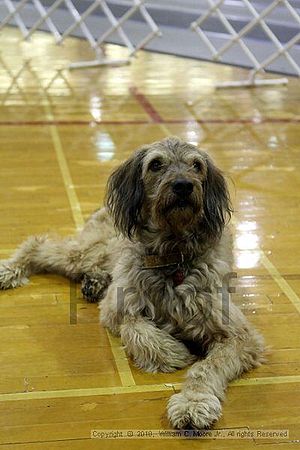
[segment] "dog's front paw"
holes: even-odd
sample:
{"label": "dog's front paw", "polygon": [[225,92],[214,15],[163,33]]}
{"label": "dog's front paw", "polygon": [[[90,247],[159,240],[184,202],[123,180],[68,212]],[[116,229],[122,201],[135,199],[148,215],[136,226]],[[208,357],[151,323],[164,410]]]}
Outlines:
{"label": "dog's front paw", "polygon": [[196,356],[191,354],[185,346],[184,344],[179,341],[174,341],[173,339],[168,342],[168,337],[166,337],[164,342],[165,348],[162,346],[155,347],[154,345],[150,345],[147,349],[143,348],[141,353],[135,352],[133,358],[136,366],[146,372],[151,373],[170,373],[186,367],[196,361]]}
{"label": "dog's front paw", "polygon": [[105,292],[111,281],[111,277],[109,273],[105,271],[100,271],[95,274],[84,274],[81,285],[81,291],[84,298],[89,302],[96,302],[103,298]]}
{"label": "dog's front paw", "polygon": [[28,279],[20,268],[15,268],[8,266],[10,265],[2,264],[0,262],[0,289],[3,290],[14,288],[27,284],[29,280]]}
{"label": "dog's front paw", "polygon": [[173,372],[193,363],[196,357],[192,355],[184,344],[163,330],[156,327],[154,323],[147,319],[140,317],[136,318],[132,316],[127,316],[121,326],[121,332],[122,342],[125,347],[127,354],[131,356],[136,366],[144,371],[153,373],[160,372]]}
{"label": "dog's front paw", "polygon": [[192,364],[196,359],[196,357],[188,352],[188,350],[183,347],[180,353],[170,352],[169,354],[165,354],[163,358],[161,354],[159,357],[148,358],[145,360],[140,360],[136,358],[134,360],[136,366],[149,373],[169,373],[177,371],[178,369],[182,369]]}
{"label": "dog's front paw", "polygon": [[174,428],[182,429],[190,427],[200,429],[204,429],[209,427],[221,417],[221,405],[219,400],[215,395],[207,393],[195,393],[191,392],[174,394],[170,399],[168,403],[168,417],[171,424]]}

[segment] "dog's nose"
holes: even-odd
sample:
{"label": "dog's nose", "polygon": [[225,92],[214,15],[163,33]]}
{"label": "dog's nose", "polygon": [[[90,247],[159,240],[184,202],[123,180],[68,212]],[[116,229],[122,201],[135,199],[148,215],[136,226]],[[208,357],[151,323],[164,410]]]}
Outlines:
{"label": "dog's nose", "polygon": [[177,180],[173,182],[172,186],[173,192],[177,195],[181,197],[186,197],[190,195],[192,193],[193,189],[193,184],[192,182],[185,179],[177,179]]}

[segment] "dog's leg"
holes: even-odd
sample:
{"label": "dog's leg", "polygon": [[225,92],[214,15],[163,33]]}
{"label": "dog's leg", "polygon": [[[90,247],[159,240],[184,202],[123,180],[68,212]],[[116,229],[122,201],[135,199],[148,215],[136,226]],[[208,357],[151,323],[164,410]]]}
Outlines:
{"label": "dog's leg", "polygon": [[154,323],[147,319],[140,317],[126,317],[121,327],[121,340],[125,347],[126,351],[133,359],[136,366],[147,372],[172,372],[179,368],[183,368],[192,363],[196,359],[189,352],[185,345],[163,330],[156,327]]}
{"label": "dog's leg", "polygon": [[115,233],[111,221],[105,209],[102,209],[94,213],[89,219],[80,233],[76,236],[63,239],[58,238],[53,239],[46,235],[29,237],[19,248],[10,259],[0,261],[0,289],[7,289],[16,287],[27,283],[30,275],[44,272],[60,274],[74,280],[79,279],[86,273],[98,281],[98,292],[100,296],[101,290],[106,288],[110,280],[110,276],[106,271],[108,263],[109,245],[113,240]]}
{"label": "dog's leg", "polygon": [[27,283],[30,275],[37,273],[46,272],[62,274],[70,278],[75,279],[80,275],[81,269],[81,264],[80,251],[75,240],[70,239],[60,240],[53,240],[46,236],[37,236],[28,238],[19,248],[11,258],[5,261],[0,261],[0,289],[7,289],[17,287]]}
{"label": "dog's leg", "polygon": [[[90,256],[87,248],[82,248],[76,237],[63,239],[52,239],[46,236],[38,236],[28,238],[19,248],[11,258],[7,260],[0,261],[0,289],[8,289],[17,287],[26,284],[31,275],[39,273],[54,273],[62,275],[74,280],[79,280],[86,272],[93,279],[97,278],[98,286],[98,294],[101,295],[101,286],[104,290],[108,285],[110,281],[110,275],[104,270],[106,258],[106,253],[104,250],[104,245],[100,246],[95,258]],[[96,245],[94,245],[94,250],[96,254]],[[95,293],[91,300],[94,301]]]}
{"label": "dog's leg", "polygon": [[211,349],[208,355],[204,360],[196,362],[190,369],[187,374],[187,378],[181,393],[174,394],[169,401],[168,406],[168,416],[172,425],[177,428],[186,428],[190,426],[202,429],[211,426],[221,415],[221,402],[223,399],[228,382],[240,376],[242,372],[246,371],[253,367],[258,366],[262,360],[263,342],[261,337],[257,332],[252,332],[251,334],[228,339],[222,342],[215,343]]}

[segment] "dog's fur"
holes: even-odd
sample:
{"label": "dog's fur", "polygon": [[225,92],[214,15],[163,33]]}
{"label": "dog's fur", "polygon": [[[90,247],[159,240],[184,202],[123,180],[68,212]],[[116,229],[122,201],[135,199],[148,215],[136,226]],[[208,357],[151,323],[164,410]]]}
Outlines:
{"label": "dog's fur", "polygon": [[[209,426],[221,416],[221,405],[228,382],[262,362],[264,347],[262,338],[233,303],[224,309],[218,289],[224,276],[231,271],[232,258],[231,239],[226,222],[231,212],[230,200],[224,176],[207,154],[194,146],[174,137],[142,147],[113,173],[108,182],[106,207],[94,213],[78,236],[60,240],[47,237],[32,237],[25,241],[12,258],[0,263],[0,288],[5,289],[25,284],[32,273],[52,272],[83,281],[83,294],[92,301],[98,300],[107,292],[100,304],[102,324],[114,334],[120,336],[127,352],[139,368],[149,372],[170,372],[194,363],[189,370],[181,392],[173,395],[168,402],[168,417],[174,427],[183,428],[189,426],[200,428]],[[185,258],[182,268],[185,276],[181,283],[174,283],[174,267],[145,267],[145,255],[153,254],[165,259],[174,254],[183,254]],[[188,182],[192,192],[175,192],[174,185],[178,181]]]}

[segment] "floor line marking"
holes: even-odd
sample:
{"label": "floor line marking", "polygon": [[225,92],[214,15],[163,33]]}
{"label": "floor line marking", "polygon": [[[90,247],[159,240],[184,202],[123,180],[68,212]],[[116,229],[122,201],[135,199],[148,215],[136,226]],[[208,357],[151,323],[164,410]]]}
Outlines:
{"label": "floor line marking", "polygon": [[[300,301],[299,297],[286,280],[285,280],[276,267],[270,260],[262,249],[259,247],[260,260],[262,264],[269,273],[273,280],[274,280],[281,290],[287,297],[297,310],[300,314]],[[235,217],[232,217],[232,222],[235,226],[238,221]]]}
{"label": "floor line marking", "polygon": [[[80,204],[73,182],[64,152],[58,131],[55,125],[50,125],[50,131],[59,166],[65,186],[74,220],[77,230],[81,229],[84,223],[84,221]],[[128,386],[135,385],[135,381],[132,374],[125,352],[118,340],[113,339],[107,329],[106,331],[108,338],[121,382],[123,386]],[[51,120],[53,118],[49,102],[45,106],[46,117]]]}
{"label": "floor line marking", "polygon": [[9,255],[13,253],[15,249],[1,249],[0,252],[0,254]]}
{"label": "floor line marking", "polygon": [[107,334],[111,348],[117,368],[123,387],[135,386],[135,381],[131,371],[127,357],[119,338],[113,337],[107,330]]}
{"label": "floor line marking", "polygon": [[83,226],[84,222],[81,210],[78,197],[73,184],[71,176],[65,156],[63,151],[61,142],[56,126],[52,125],[48,128],[50,128],[50,132],[53,144],[61,173],[64,183],[69,202],[76,227],[78,232]]}
{"label": "floor line marking", "polygon": [[58,126],[72,126],[109,125],[151,125],[155,123],[170,125],[183,124],[209,124],[213,125],[232,124],[238,124],[261,125],[268,123],[272,124],[281,123],[300,123],[300,118],[263,118],[258,121],[254,119],[195,119],[174,119],[148,120],[129,120],[125,121],[105,120],[75,120],[71,121],[67,120],[54,120],[20,121],[0,121],[0,126],[49,126],[53,125]]}
{"label": "floor line marking", "polygon": [[262,263],[269,273],[280,288],[283,293],[287,296],[290,301],[300,314],[300,301],[299,297],[286,280],[282,277],[280,273],[275,266],[261,249],[260,251],[260,259]]}
{"label": "floor line marking", "polygon": [[155,108],[150,102],[144,94],[139,91],[137,87],[133,86],[129,89],[130,93],[143,109],[151,119],[153,123],[159,123],[163,122],[163,119]]}
{"label": "floor line marking", "polygon": [[[182,385],[181,383],[167,383],[163,384],[136,385],[128,386],[121,386],[97,388],[69,389],[65,390],[41,391],[22,392],[12,393],[4,393],[0,394],[0,402],[26,400],[35,400],[55,398],[81,397],[98,396],[138,393],[168,391],[173,392],[180,389]],[[249,386],[268,385],[281,384],[300,383],[300,375],[293,376],[264,377],[260,378],[248,378],[240,379],[230,383],[229,387]]]}

